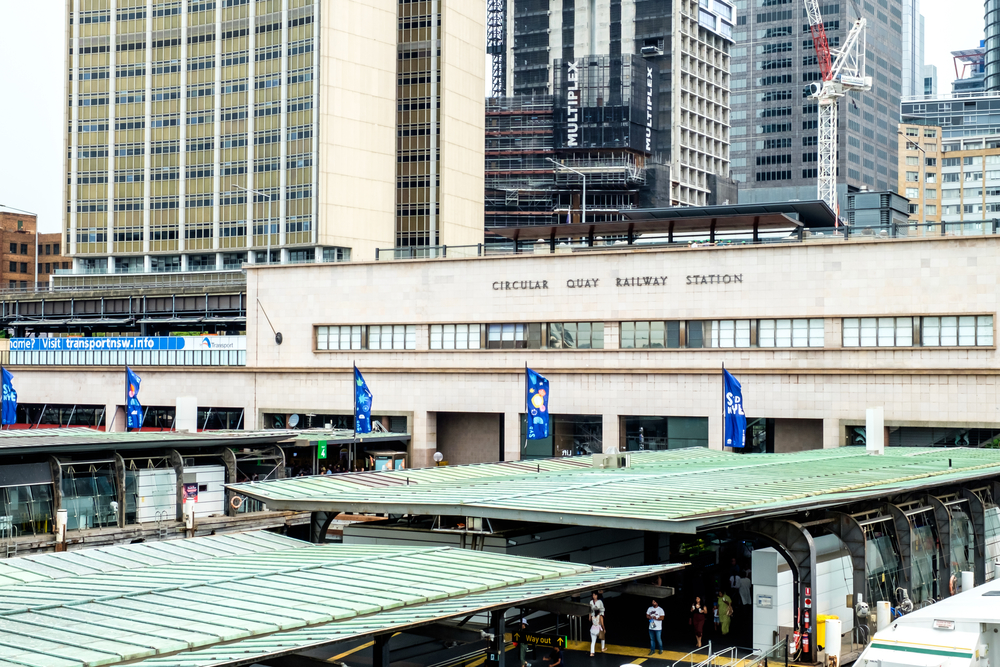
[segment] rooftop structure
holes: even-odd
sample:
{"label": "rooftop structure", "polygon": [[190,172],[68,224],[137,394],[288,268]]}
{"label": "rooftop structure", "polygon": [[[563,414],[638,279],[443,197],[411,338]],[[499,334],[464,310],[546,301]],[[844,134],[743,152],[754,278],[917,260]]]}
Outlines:
{"label": "rooftop structure", "polygon": [[901,124],[906,125],[922,124],[941,128],[942,138],[953,139],[983,137],[1000,134],[1000,91],[987,92],[954,93],[949,95],[925,96],[904,99],[901,103]]}

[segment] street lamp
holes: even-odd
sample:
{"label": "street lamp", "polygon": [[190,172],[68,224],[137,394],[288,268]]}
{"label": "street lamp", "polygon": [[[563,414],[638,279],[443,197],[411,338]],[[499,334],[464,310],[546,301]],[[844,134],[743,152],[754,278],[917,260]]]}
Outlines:
{"label": "street lamp", "polygon": [[[564,164],[552,158],[545,158],[549,161],[561,168],[581,176],[583,185],[582,186],[581,215],[581,224],[586,224],[586,174]],[[572,207],[570,203],[570,211]]]}
{"label": "street lamp", "polygon": [[921,233],[926,233],[925,225],[926,225],[925,213],[926,205],[926,184],[924,181],[925,177],[926,151],[916,142],[912,141],[901,131],[897,129],[897,134],[903,137],[907,144],[912,146],[923,153],[920,164],[920,180],[921,178],[920,188],[918,191],[919,197],[920,217]]}
{"label": "street lamp", "polygon": [[[272,233],[271,229],[272,211],[271,205],[272,203],[272,199],[271,195],[255,189],[252,189],[233,183],[232,186],[240,189],[246,192],[262,196],[267,200],[268,204],[267,237],[267,264],[271,264],[271,237]],[[252,238],[252,215],[251,217],[251,240]]]}
{"label": "street lamp", "polygon": [[0,204],[0,208],[5,208],[34,216],[36,220],[36,227],[34,235],[34,280],[33,291],[37,291],[38,285],[38,236],[39,232],[38,225],[38,214],[6,205]]}

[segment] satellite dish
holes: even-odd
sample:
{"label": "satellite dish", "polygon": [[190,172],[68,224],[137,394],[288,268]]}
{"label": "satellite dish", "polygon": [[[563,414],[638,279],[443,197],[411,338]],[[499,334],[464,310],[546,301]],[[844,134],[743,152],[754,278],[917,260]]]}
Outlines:
{"label": "satellite dish", "polygon": [[295,428],[299,424],[300,418],[298,414],[291,414],[288,419],[288,426],[291,428]]}

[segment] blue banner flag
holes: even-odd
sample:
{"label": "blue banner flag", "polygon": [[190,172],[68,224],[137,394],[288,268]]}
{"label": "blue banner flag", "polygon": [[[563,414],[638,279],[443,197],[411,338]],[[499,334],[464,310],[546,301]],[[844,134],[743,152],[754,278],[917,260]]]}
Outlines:
{"label": "blue banner flag", "polygon": [[0,418],[0,424],[5,425],[16,424],[17,394],[13,387],[13,375],[3,367],[2,372],[2,418]]}
{"label": "blue banner flag", "polygon": [[741,384],[729,371],[723,370],[724,378],[725,412],[725,446],[736,448],[745,448],[745,434],[747,423],[743,402]]}
{"label": "blue banner flag", "polygon": [[549,413],[548,409],[549,393],[549,381],[544,377],[529,368],[526,368],[526,398],[527,420],[527,440],[534,440],[549,438]]}
{"label": "blue banner flag", "polygon": [[364,434],[371,433],[372,429],[370,413],[371,415],[372,402],[373,396],[359,370],[354,366],[355,394],[355,434]]}
{"label": "blue banner flag", "polygon": [[126,367],[126,428],[141,428],[143,419],[143,409],[138,397],[141,380],[130,368]]}

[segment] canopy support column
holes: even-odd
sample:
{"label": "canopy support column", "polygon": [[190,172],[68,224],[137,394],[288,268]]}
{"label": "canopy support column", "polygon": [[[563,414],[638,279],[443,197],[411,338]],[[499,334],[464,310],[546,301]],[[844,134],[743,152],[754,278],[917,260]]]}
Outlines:
{"label": "canopy support column", "polygon": [[986,539],[985,520],[985,506],[980,496],[969,488],[961,488],[961,495],[968,502],[974,534],[974,567],[975,585],[979,586],[986,582],[986,556],[985,543]]}
{"label": "canopy support column", "polygon": [[390,663],[390,655],[389,642],[391,638],[391,634],[375,635],[372,651],[372,667],[389,667]]}
{"label": "canopy support column", "polygon": [[[802,629],[803,636],[808,638],[809,651],[803,651],[803,661],[811,661],[812,656],[816,656],[816,631],[815,616],[817,609],[811,605],[811,599],[816,599],[815,580],[817,569],[817,561],[815,545],[809,530],[799,523],[788,520],[757,520],[744,523],[743,532],[762,538],[779,552],[785,559],[792,570],[794,577],[793,591],[794,599],[793,607],[795,615],[792,621]],[[809,607],[805,601],[810,600]]]}

